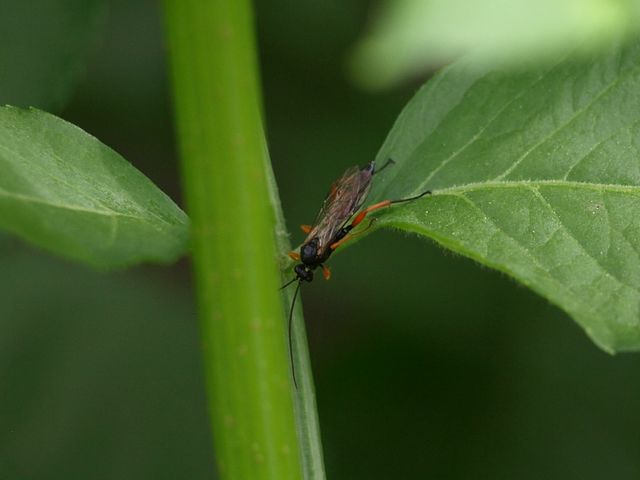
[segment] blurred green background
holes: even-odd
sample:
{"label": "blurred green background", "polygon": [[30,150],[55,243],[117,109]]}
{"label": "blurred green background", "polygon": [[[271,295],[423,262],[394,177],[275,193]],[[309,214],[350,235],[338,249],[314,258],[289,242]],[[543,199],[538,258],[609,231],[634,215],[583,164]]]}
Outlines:
{"label": "blurred green background", "polygon": [[[378,232],[332,259],[334,278],[305,286],[303,293],[328,476],[332,480],[404,478],[633,479],[640,478],[640,355],[609,356],[598,350],[566,315],[506,277],[446,252],[427,240],[392,232]],[[97,273],[37,251],[4,234],[0,239],[0,479],[215,479],[205,407],[194,301],[187,261],[169,268],[147,266],[120,273]],[[296,225],[313,221],[328,185],[348,166],[372,159],[399,112],[423,79],[373,96],[349,84],[345,67],[346,54],[363,31],[375,3],[368,1],[259,0],[256,4],[269,146],[293,243],[303,240]],[[179,202],[180,196],[159,5],[151,0],[112,0],[103,35],[89,55],[88,67],[70,103],[59,113],[117,150]]]}

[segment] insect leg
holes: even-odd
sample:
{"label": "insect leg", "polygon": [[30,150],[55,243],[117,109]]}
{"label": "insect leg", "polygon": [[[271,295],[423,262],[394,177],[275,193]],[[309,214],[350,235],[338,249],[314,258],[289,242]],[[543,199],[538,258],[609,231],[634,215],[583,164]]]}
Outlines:
{"label": "insect leg", "polygon": [[393,202],[389,200],[384,200],[386,201],[379,202],[370,206],[358,213],[350,225],[349,224],[350,229],[354,228],[362,222],[370,212],[383,208],[390,206]]}
{"label": "insect leg", "polygon": [[331,277],[331,271],[328,266],[322,265],[321,265],[323,272],[323,276],[325,280],[329,280]]}
{"label": "insect leg", "polygon": [[412,197],[407,198],[403,199],[391,200],[390,203],[391,204],[401,203],[413,201],[427,195],[431,195],[433,193],[429,190],[425,191]]}
{"label": "insect leg", "polygon": [[313,227],[311,225],[303,224],[299,226],[303,232],[303,233],[307,234],[311,231]]}
{"label": "insect leg", "polygon": [[287,255],[292,259],[295,261],[299,261],[300,259],[300,255],[299,253],[294,251],[290,251]]}
{"label": "insect leg", "polygon": [[[344,232],[349,232],[363,221],[369,213],[382,208],[385,208],[393,204],[413,201],[432,193],[429,189],[427,191],[415,196],[403,199],[393,200],[387,200],[379,202],[370,206],[358,213],[350,225],[343,228]],[[329,247],[333,250],[353,237],[353,235],[345,235],[345,236],[334,243]],[[367,228],[369,228],[375,219],[373,219]]]}
{"label": "insect leg", "polygon": [[429,190],[415,196],[403,199],[392,200],[388,200],[382,201],[368,207],[357,215],[352,222],[350,226],[353,228],[363,221],[369,212],[370,213],[378,209],[387,207],[393,204],[400,203],[408,202],[416,200],[426,195],[430,195],[432,192]]}

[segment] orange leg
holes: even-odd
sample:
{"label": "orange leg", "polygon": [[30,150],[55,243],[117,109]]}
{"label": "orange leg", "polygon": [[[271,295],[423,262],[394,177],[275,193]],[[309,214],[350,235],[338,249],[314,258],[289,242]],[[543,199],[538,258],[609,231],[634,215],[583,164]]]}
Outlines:
{"label": "orange leg", "polygon": [[288,256],[295,261],[299,261],[300,259],[300,255],[298,252],[290,251],[289,253],[288,251]]}
{"label": "orange leg", "polygon": [[[379,202],[370,206],[358,213],[350,225],[346,228],[348,232],[361,223],[366,217],[370,213],[376,210],[387,207],[393,204],[414,201],[426,195],[430,195],[431,191],[428,190],[420,194],[410,198],[395,200],[387,200]],[[355,236],[348,234],[340,240],[330,245],[330,249],[334,250],[347,241]],[[371,227],[374,220],[372,220],[367,229]],[[361,231],[357,234],[363,233]]]}
{"label": "orange leg", "polygon": [[362,211],[356,216],[351,224],[351,227],[354,228],[363,221],[367,214],[378,209],[388,207],[393,202],[389,200],[386,200],[375,204],[368,207]]}
{"label": "orange leg", "polygon": [[322,266],[324,279],[328,281],[331,277],[331,272],[329,268],[323,265]]}
{"label": "orange leg", "polygon": [[409,202],[420,198],[426,195],[430,195],[431,191],[428,190],[420,194],[409,198],[394,200],[386,200],[375,204],[368,207],[357,215],[351,224],[352,229],[353,228],[363,221],[367,214],[378,209],[387,207],[393,204],[400,203]]}
{"label": "orange leg", "polygon": [[303,224],[299,226],[303,232],[303,233],[307,234],[311,231],[313,227],[310,225]]}

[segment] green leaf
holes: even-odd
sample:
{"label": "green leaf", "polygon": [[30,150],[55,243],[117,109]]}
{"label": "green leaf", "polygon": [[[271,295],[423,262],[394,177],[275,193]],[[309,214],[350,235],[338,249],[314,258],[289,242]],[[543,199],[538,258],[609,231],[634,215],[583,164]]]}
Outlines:
{"label": "green leaf", "polygon": [[102,268],[117,267],[145,261],[171,262],[186,251],[188,233],[188,220],[185,214],[148,179],[116,153],[80,129],[52,115],[40,111],[3,107],[0,111],[0,226],[48,250]]}
{"label": "green leaf", "polygon": [[0,2],[0,92],[0,105],[9,104],[25,107],[32,106],[48,110],[61,107],[68,99],[82,72],[85,58],[96,37],[105,12],[103,0],[31,0]]}
{"label": "green leaf", "polygon": [[356,79],[367,88],[384,88],[402,79],[450,61],[465,53],[481,64],[494,64],[498,62],[546,61],[561,51],[579,46],[587,50],[610,41],[621,34],[637,32],[640,18],[640,7],[637,1],[604,0],[389,0],[368,33],[356,46],[351,65]]}
{"label": "green leaf", "polygon": [[548,68],[514,74],[473,68],[462,62],[446,69],[425,85],[403,111],[377,157],[378,163],[392,157],[398,164],[381,173],[370,198],[372,202],[385,198],[403,198],[430,188],[434,195],[408,204],[395,206],[381,213],[378,226],[391,226],[431,237],[448,248],[511,275],[569,313],[599,346],[608,351],[640,349],[640,43],[622,48],[615,48],[587,63],[566,59]]}

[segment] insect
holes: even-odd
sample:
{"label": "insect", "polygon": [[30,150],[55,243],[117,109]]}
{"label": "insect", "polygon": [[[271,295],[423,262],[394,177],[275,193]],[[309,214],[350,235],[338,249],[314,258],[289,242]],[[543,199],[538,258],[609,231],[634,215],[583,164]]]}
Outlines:
{"label": "insect", "polygon": [[[343,175],[332,184],[313,225],[301,225],[301,229],[307,235],[298,252],[292,251],[288,254],[293,260],[301,262],[294,267],[295,277],[281,288],[285,288],[297,280],[297,285],[289,312],[288,327],[289,350],[294,383],[297,388],[293,359],[292,340],[292,318],[295,304],[302,282],[312,282],[316,268],[321,268],[325,279],[329,280],[331,273],[325,263],[336,249],[355,236],[350,232],[364,220],[370,212],[396,204],[413,201],[432,193],[428,190],[418,195],[402,199],[381,201],[358,212],[364,203],[371,188],[373,176],[395,162],[391,158],[377,171],[374,160],[362,167],[354,166],[346,170]],[[373,218],[365,230],[373,224]]]}

